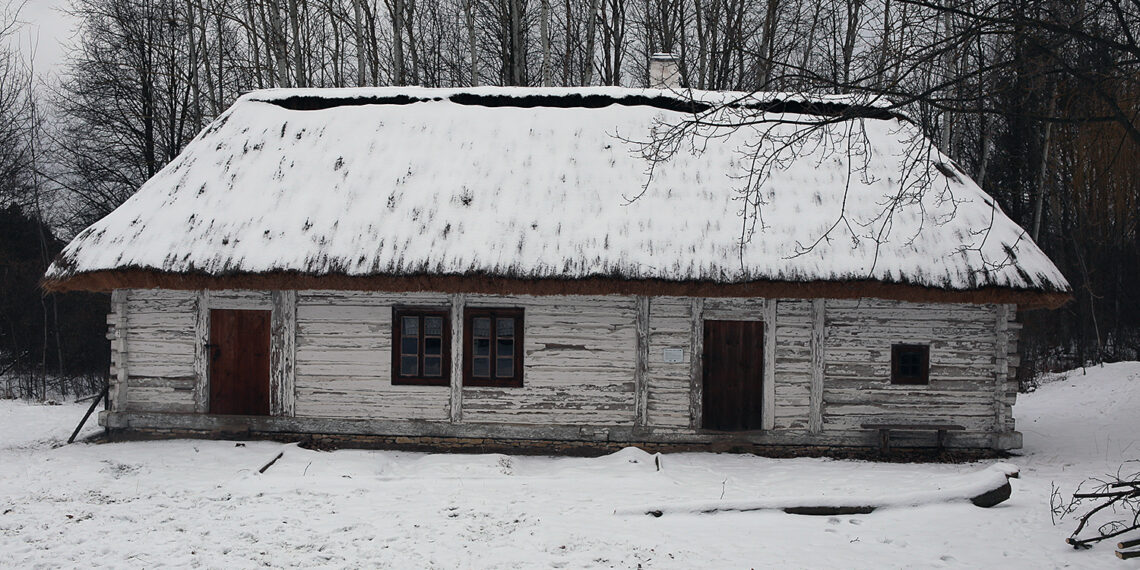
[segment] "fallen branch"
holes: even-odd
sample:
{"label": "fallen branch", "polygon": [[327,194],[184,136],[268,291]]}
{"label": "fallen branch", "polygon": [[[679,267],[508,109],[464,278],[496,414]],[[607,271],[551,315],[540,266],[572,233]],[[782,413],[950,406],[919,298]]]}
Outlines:
{"label": "fallen branch", "polygon": [[283,456],[283,451],[278,453],[275,457],[259,469],[258,473],[263,473],[267,470],[278,460]]}
{"label": "fallen branch", "polygon": [[[1089,549],[1096,543],[1140,530],[1140,471],[1126,476],[1120,475],[1126,465],[1135,463],[1130,461],[1122,465],[1116,476],[1089,479],[1075,490],[1067,503],[1056,490],[1051,498],[1051,506],[1054,514],[1060,518],[1073,514],[1078,517],[1077,526],[1065,542],[1076,549]],[[1122,550],[1140,544],[1140,540],[1130,540],[1117,543],[1117,557],[1136,557],[1135,553]],[[1095,534],[1084,537],[1080,535],[1088,528],[1095,528]],[[1091,492],[1081,492],[1081,486],[1095,484]]]}

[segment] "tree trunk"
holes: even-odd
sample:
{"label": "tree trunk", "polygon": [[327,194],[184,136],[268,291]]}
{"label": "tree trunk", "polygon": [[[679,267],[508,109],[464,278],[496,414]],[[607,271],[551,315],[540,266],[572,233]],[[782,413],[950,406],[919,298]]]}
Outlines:
{"label": "tree trunk", "polygon": [[276,61],[277,85],[281,87],[291,87],[288,62],[286,36],[284,30],[278,3],[275,1],[270,1],[268,10],[270,21],[271,33],[274,49],[274,58]]}
{"label": "tree trunk", "polygon": [[403,0],[391,0],[389,7],[393,25],[393,63],[394,75],[393,84],[401,86],[406,84],[404,61],[403,29],[404,25],[403,19],[404,15],[403,4]]}
{"label": "tree trunk", "polygon": [[511,58],[511,84],[517,86],[523,85],[523,69],[525,65],[524,52],[521,39],[521,7],[520,0],[510,0],[509,7]]}
{"label": "tree trunk", "polygon": [[405,11],[402,21],[403,28],[406,34],[406,48],[411,60],[411,84],[419,85],[421,81],[420,78],[420,71],[421,63],[419,55],[417,37],[415,30],[415,18],[416,0],[402,0],[403,6]]}
{"label": "tree trunk", "polygon": [[474,7],[475,0],[466,0],[464,5],[467,33],[468,37],[470,86],[474,87],[479,85],[479,79],[477,53],[478,54],[475,28]]}
{"label": "tree trunk", "polygon": [[309,83],[304,64],[305,61],[303,49],[303,43],[301,35],[300,20],[297,4],[297,0],[288,0],[288,12],[292,34],[295,81],[294,82],[297,87],[308,87]]}
{"label": "tree trunk", "polygon": [[850,85],[855,46],[860,25],[861,11],[864,0],[847,0],[847,24],[842,54],[842,83],[840,87],[842,93],[849,93],[851,89]]}
{"label": "tree trunk", "polygon": [[761,53],[759,85],[759,89],[767,89],[771,80],[771,76],[774,65],[775,49],[775,36],[777,29],[777,22],[779,6],[779,0],[768,0],[763,30],[764,35],[761,45]]}
{"label": "tree trunk", "polygon": [[353,29],[356,52],[356,82],[357,86],[365,86],[365,73],[366,69],[365,56],[364,35],[363,31],[364,21],[361,4],[365,0],[353,0],[354,22]]}
{"label": "tree trunk", "polygon": [[542,50],[542,84],[545,88],[551,86],[550,51],[549,23],[550,11],[550,4],[549,0],[541,0],[540,27]]}
{"label": "tree trunk", "polygon": [[[1045,125],[1042,140],[1041,160],[1036,179],[1037,196],[1035,198],[1033,222],[1033,227],[1031,236],[1034,242],[1038,243],[1043,215],[1043,206],[1047,189],[1046,178],[1053,123],[1048,120]],[[1051,91],[1049,106],[1048,117],[1053,117],[1056,112],[1057,94],[1055,84]]]}
{"label": "tree trunk", "polygon": [[587,17],[587,34],[586,51],[584,61],[582,84],[588,86],[592,84],[593,80],[595,43],[598,3],[599,0],[590,0],[590,11]]}
{"label": "tree trunk", "polygon": [[197,73],[199,66],[198,42],[196,36],[197,20],[195,16],[193,0],[187,0],[186,5],[186,24],[188,35],[188,64],[189,70],[188,79],[192,95],[193,117],[196,132],[201,126],[200,120],[203,114],[201,93]]}

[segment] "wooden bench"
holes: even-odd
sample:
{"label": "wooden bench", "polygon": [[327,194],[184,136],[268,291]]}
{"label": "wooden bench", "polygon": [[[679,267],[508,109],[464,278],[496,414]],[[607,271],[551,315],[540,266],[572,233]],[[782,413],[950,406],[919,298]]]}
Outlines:
{"label": "wooden bench", "polygon": [[878,430],[880,443],[880,451],[885,454],[890,452],[890,433],[893,431],[937,431],[937,449],[941,450],[944,446],[946,431],[960,431],[965,430],[964,426],[953,424],[915,424],[893,423],[889,424],[885,423],[868,423],[860,425],[863,429]]}

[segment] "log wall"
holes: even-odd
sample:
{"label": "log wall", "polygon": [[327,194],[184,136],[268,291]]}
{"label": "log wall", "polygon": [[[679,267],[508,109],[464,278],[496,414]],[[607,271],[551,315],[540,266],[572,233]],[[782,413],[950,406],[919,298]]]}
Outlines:
{"label": "log wall", "polygon": [[[926,421],[932,423],[956,423],[965,426],[968,434],[993,433],[1004,429],[995,424],[995,358],[997,341],[996,306],[903,303],[879,300],[827,300],[825,315],[825,340],[822,424],[824,433],[846,433],[866,422]],[[929,344],[930,372],[929,385],[891,385],[891,344]]]}
{"label": "log wall", "polygon": [[124,331],[116,331],[125,338],[125,357],[121,351],[113,359],[126,363],[126,390],[119,400],[126,409],[133,411],[189,413],[195,411],[195,392],[197,381],[195,370],[195,340],[196,294],[192,291],[131,290],[124,293],[125,300],[117,317],[124,326]]}
{"label": "log wall", "polygon": [[389,295],[357,292],[303,291],[297,295],[295,386],[295,415],[302,417],[401,419],[446,421],[449,416],[449,389],[436,386],[393,386],[391,380],[392,306],[398,304],[431,307],[446,307],[448,296],[441,294],[411,294]]}
{"label": "log wall", "polygon": [[[968,431],[951,436],[964,444],[984,446],[1013,431],[1018,330],[1012,305],[922,304],[880,300],[706,299],[679,297],[590,296],[544,297],[324,291],[295,292],[116,290],[109,318],[113,366],[111,400],[113,411],[140,414],[205,412],[208,377],[204,335],[210,308],[260,308],[274,311],[273,416],[316,420],[390,422],[415,421],[448,426],[565,426],[593,438],[613,437],[607,430],[646,440],[716,438],[700,429],[702,334],[704,320],[755,320],[765,322],[765,430],[742,436],[782,442],[871,445],[875,435],[858,427],[865,422],[946,422],[964,424]],[[525,312],[523,388],[465,388],[458,386],[392,386],[391,376],[392,307],[455,307],[454,326],[463,307],[522,307]],[[930,385],[921,386],[890,385],[890,351],[894,343],[930,344]],[[461,356],[457,333],[451,349],[456,363]],[[667,363],[666,349],[682,358]]]}

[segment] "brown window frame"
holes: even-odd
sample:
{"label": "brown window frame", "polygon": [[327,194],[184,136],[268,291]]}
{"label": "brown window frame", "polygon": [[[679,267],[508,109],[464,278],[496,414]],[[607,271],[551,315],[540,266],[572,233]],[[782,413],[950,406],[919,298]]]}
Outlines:
{"label": "brown window frame", "polygon": [[[471,307],[464,310],[463,385],[469,387],[523,387],[525,314],[523,308],[477,307]],[[475,378],[472,368],[475,356],[473,348],[474,318],[491,318],[492,335],[497,328],[497,318],[514,318],[514,363],[512,376],[508,378],[496,377],[498,352],[495,336],[491,337],[489,357],[490,376],[486,378]]]}
{"label": "brown window frame", "polygon": [[[449,386],[451,379],[451,325],[450,311],[446,309],[422,307],[393,307],[393,316],[391,357],[392,361],[391,385],[440,386]],[[425,351],[424,317],[441,317],[443,322],[441,349],[441,376],[427,376],[423,374],[424,369]],[[401,374],[401,362],[403,338],[403,329],[402,325],[404,317],[418,317],[418,356],[417,376],[405,376]]]}
{"label": "brown window frame", "polygon": [[[930,368],[929,355],[929,345],[921,344],[893,344],[891,348],[891,384],[900,385],[928,385]],[[917,351],[921,356],[920,371],[917,376],[909,375],[905,377],[902,373],[902,357],[904,353],[912,353]]]}

